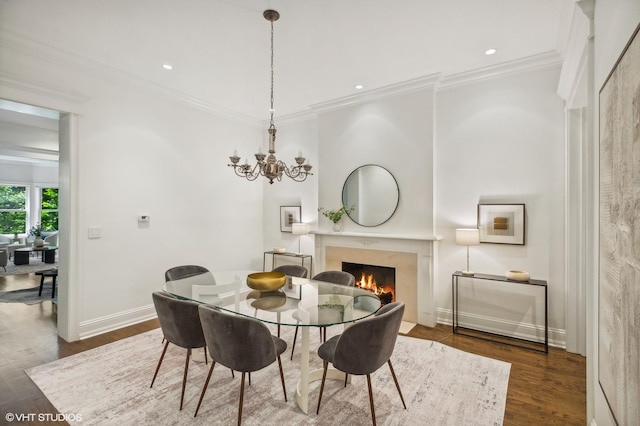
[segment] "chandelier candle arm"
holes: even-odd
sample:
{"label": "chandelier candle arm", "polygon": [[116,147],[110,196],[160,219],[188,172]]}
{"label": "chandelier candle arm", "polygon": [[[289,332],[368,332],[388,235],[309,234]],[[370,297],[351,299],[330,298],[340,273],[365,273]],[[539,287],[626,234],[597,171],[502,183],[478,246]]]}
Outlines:
{"label": "chandelier candle arm", "polygon": [[301,182],[311,175],[312,166],[307,162],[305,165],[305,159],[300,152],[299,157],[295,157],[296,166],[289,167],[275,156],[276,151],[275,148],[276,130],[274,122],[274,29],[273,23],[279,19],[280,15],[276,10],[264,10],[263,15],[266,20],[270,21],[271,29],[271,39],[270,96],[270,124],[268,129],[269,139],[269,145],[268,156],[260,149],[259,153],[255,154],[256,161],[256,165],[252,167],[247,163],[239,165],[240,158],[235,151],[233,155],[229,157],[231,163],[227,165],[233,168],[236,175],[245,178],[250,181],[256,180],[258,176],[263,176],[268,179],[271,185],[274,180],[281,181],[283,174],[297,182]]}

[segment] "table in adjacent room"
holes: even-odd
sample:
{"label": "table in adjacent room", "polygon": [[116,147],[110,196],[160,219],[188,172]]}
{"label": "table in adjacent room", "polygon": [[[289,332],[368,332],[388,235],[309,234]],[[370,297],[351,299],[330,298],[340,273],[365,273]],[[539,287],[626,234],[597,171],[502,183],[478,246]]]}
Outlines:
{"label": "table in adjacent room", "polygon": [[13,256],[15,265],[29,265],[29,259],[31,252],[41,252],[42,256],[42,260],[44,263],[51,264],[55,263],[55,251],[59,248],[56,246],[43,246],[41,247],[32,247],[18,248],[14,250]]}

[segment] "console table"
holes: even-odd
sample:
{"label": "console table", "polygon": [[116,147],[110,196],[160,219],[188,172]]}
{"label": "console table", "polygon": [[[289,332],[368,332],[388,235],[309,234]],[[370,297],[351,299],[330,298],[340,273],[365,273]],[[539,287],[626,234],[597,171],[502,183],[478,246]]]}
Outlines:
{"label": "console table", "polygon": [[[454,334],[462,334],[513,345],[548,353],[548,297],[547,282],[542,280],[537,280],[531,279],[527,281],[518,281],[510,280],[503,276],[483,274],[465,275],[461,271],[456,271],[452,276],[452,313],[453,317],[452,326]],[[469,326],[460,326],[458,317],[459,309],[459,278],[500,282],[503,282],[509,285],[522,285],[535,286],[543,290],[544,294],[544,342],[534,341],[476,329]],[[499,336],[509,338],[497,340],[494,338]],[[518,342],[525,342],[529,345],[515,344]],[[464,331],[470,331],[474,334],[465,334]]]}
{"label": "console table", "polygon": [[309,266],[307,268],[309,271],[309,278],[313,277],[313,256],[306,254],[299,254],[286,252],[266,251],[263,256],[263,271],[266,271],[266,261],[270,254],[271,256],[271,268],[268,270],[272,270],[275,266],[275,262],[276,256],[281,256],[291,258],[295,258],[299,260],[303,267],[307,262]]}

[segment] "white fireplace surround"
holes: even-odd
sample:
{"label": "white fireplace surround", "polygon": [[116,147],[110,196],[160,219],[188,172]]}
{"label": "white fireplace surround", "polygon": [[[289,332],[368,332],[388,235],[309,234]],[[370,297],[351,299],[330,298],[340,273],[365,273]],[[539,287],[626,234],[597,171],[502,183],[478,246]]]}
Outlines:
{"label": "white fireplace surround", "polygon": [[[416,261],[410,268],[415,270],[405,272],[410,276],[415,277],[415,282],[404,283],[413,289],[413,294],[404,301],[398,285],[404,285],[396,280],[396,286],[398,299],[406,303],[405,320],[418,323],[430,327],[435,327],[437,318],[434,277],[438,275],[436,270],[437,242],[443,238],[439,236],[405,235],[345,232],[331,232],[315,231],[315,247],[316,267],[318,272],[330,269],[338,269],[337,264],[331,264],[331,252],[336,247],[340,253],[350,253],[347,257],[354,256],[359,259],[369,254],[382,255],[391,260],[401,254],[414,255]],[[403,274],[398,269],[398,265],[383,265],[396,267],[396,274]],[[351,258],[346,258],[341,261],[352,262]]]}

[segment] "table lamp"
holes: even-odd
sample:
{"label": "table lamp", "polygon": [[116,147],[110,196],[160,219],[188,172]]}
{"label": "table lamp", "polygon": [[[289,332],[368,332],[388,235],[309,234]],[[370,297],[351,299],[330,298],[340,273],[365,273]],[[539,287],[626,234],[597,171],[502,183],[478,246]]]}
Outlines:
{"label": "table lamp", "polygon": [[302,255],[300,242],[301,240],[301,235],[305,235],[309,233],[309,228],[308,224],[304,223],[293,223],[292,226],[292,234],[300,236],[298,238],[299,248],[298,253],[295,254],[297,255]]}
{"label": "table lamp", "polygon": [[474,245],[480,245],[479,236],[479,230],[474,228],[463,228],[459,229],[456,229],[456,244],[461,245],[467,246],[467,263],[466,270],[462,271],[462,274],[466,276],[473,276],[474,272],[470,271],[469,264],[469,246]]}

